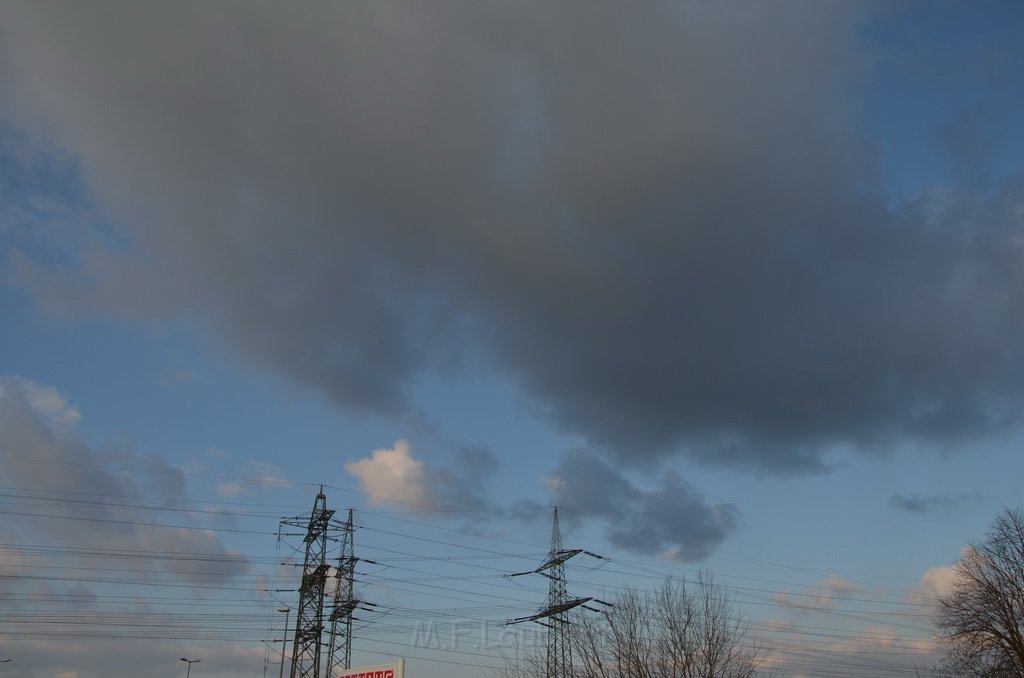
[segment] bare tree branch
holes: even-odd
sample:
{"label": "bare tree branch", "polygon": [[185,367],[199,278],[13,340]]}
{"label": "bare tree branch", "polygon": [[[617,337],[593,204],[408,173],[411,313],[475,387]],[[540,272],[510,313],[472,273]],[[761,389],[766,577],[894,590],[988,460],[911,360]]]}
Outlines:
{"label": "bare tree branch", "polygon": [[[702,575],[694,582],[667,580],[655,593],[643,593],[628,588],[616,597],[613,606],[597,615],[580,610],[573,618],[573,635],[574,678],[752,678],[766,658],[766,651],[749,637],[746,623],[741,618],[732,599],[725,590],[714,585],[710,575]],[[500,678],[525,678],[545,675],[543,662],[530,658],[525,661],[507,663],[506,670],[500,672]]]}
{"label": "bare tree branch", "polygon": [[1002,678],[1024,678],[1024,516],[1020,511],[1007,509],[997,517],[985,540],[968,548],[956,566],[957,580],[951,592],[939,600],[939,612],[936,623],[947,643],[947,652],[937,673],[946,676]]}

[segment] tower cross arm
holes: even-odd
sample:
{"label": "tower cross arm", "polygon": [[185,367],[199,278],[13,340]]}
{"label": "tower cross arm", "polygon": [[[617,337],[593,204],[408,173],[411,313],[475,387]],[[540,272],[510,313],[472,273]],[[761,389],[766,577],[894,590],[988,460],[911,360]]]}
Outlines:
{"label": "tower cross arm", "polygon": [[511,619],[505,623],[508,625],[530,621],[536,621],[557,615],[570,610],[593,600],[592,596],[574,599],[561,603],[543,608],[538,612],[532,615]]}

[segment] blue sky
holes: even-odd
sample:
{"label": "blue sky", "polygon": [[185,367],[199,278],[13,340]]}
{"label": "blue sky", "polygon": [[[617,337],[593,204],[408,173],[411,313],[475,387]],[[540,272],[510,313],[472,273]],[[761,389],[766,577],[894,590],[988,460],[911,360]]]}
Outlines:
{"label": "blue sky", "polygon": [[[312,5],[287,13],[269,3],[186,7],[12,3],[0,10],[0,541],[0,653],[11,676],[78,678],[177,672],[183,656],[203,658],[192,674],[229,677],[275,671],[282,621],[273,609],[296,603],[273,574],[294,544],[276,542],[278,519],[307,512],[321,484],[333,509],[357,509],[360,594],[380,606],[357,627],[354,659],[366,665],[405,655],[411,675],[475,675],[515,649],[496,624],[541,606],[546,584],[502,577],[543,557],[557,503],[566,542],[608,556],[570,567],[570,588],[589,595],[707,570],[733,594],[779,676],[913,675],[936,660],[929,615],[964,544],[980,538],[999,509],[1019,505],[1024,388],[1021,241],[1024,209],[1024,7],[1015,2],[852,2],[694,3],[479,3]],[[421,646],[427,627],[460,641],[454,652]]]}

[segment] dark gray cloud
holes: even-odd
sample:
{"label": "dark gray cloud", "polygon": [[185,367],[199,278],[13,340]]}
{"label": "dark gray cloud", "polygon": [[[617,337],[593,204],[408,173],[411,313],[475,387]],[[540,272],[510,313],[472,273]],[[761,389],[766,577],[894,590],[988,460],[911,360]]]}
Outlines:
{"label": "dark gray cloud", "polygon": [[931,496],[926,496],[918,494],[906,495],[897,493],[892,495],[887,502],[889,506],[896,509],[912,513],[920,514],[936,512],[945,513],[955,510],[966,503],[979,500],[980,496],[967,494]]}
{"label": "dark gray cloud", "polygon": [[651,489],[637,486],[602,459],[582,452],[566,454],[548,482],[556,505],[569,511],[568,518],[597,518],[609,522],[604,535],[612,545],[636,552],[648,554],[657,553],[670,558],[690,561],[704,559],[713,547],[721,543],[738,525],[740,510],[733,504],[707,502],[692,485],[671,471],[664,473]]}
{"label": "dark gray cloud", "polygon": [[308,5],[300,11],[268,3],[223,4],[217,12],[197,6],[20,3],[6,6],[1,21],[3,112],[11,122],[76,154],[99,209],[113,224],[119,240],[82,236],[73,272],[21,251],[9,259],[16,278],[54,311],[186,317],[218,332],[242,361],[322,391],[351,411],[386,413],[409,411],[407,385],[431,370],[449,369],[469,352],[482,364],[511,374],[556,424],[620,459],[642,463],[680,452],[703,463],[781,472],[821,469],[823,452],[835,445],[882,452],[908,440],[951,445],[1021,424],[1024,270],[1019,265],[1024,183],[1012,180],[975,195],[947,187],[893,205],[880,186],[877,164],[858,117],[872,55],[857,33],[866,14],[861,3],[811,1],[780,4],[461,2]]}

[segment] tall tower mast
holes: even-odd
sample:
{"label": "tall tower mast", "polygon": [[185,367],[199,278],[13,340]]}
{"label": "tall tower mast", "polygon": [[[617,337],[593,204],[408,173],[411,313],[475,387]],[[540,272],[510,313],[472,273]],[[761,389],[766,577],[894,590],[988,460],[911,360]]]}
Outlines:
{"label": "tall tower mast", "polygon": [[[323,628],[323,609],[325,582],[329,567],[326,562],[328,527],[334,511],[326,508],[326,498],[321,487],[306,525],[305,552],[295,627],[295,633],[292,656],[291,678],[319,678],[321,654],[321,635]],[[303,517],[281,521],[287,524],[302,527]]]}
{"label": "tall tower mast", "polygon": [[572,662],[569,611],[592,601],[606,605],[610,604],[592,597],[570,597],[567,592],[565,572],[565,562],[581,553],[603,560],[603,556],[581,549],[566,549],[562,546],[557,507],[554,508],[550,551],[545,562],[534,570],[516,573],[510,576],[520,576],[530,574],[540,574],[549,578],[549,592],[544,607],[533,615],[509,620],[508,625],[532,620],[548,628],[545,678],[572,678]]}
{"label": "tall tower mast", "polygon": [[[571,642],[569,635],[569,622],[565,615],[568,610],[576,606],[566,607],[569,600],[567,592],[565,574],[565,561],[579,553],[580,549],[571,553],[563,550],[557,508],[554,508],[550,551],[548,558],[549,591],[545,609],[552,611],[548,618],[552,623],[548,631],[546,674],[546,678],[560,678],[571,676],[572,669]],[[575,604],[583,604],[587,600],[581,599]]]}
{"label": "tall tower mast", "polygon": [[331,678],[338,672],[351,667],[352,623],[354,611],[360,602],[354,595],[354,585],[355,565],[358,559],[354,555],[354,536],[353,511],[350,507],[344,524],[338,563],[335,574],[336,582],[333,604],[330,615],[331,627],[326,677]]}

